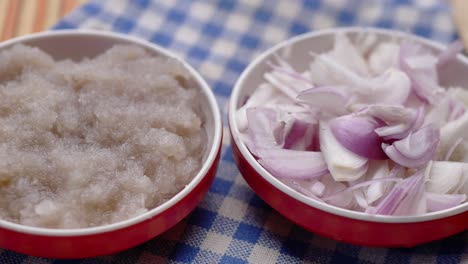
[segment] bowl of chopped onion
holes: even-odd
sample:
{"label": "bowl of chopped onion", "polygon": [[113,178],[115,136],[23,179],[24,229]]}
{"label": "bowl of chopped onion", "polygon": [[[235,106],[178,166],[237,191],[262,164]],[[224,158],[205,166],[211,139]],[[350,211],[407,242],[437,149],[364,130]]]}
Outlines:
{"label": "bowl of chopped onion", "polygon": [[468,110],[468,75],[468,60],[459,53],[463,47],[459,41],[446,46],[408,33],[382,29],[353,27],[314,31],[282,42],[263,53],[248,66],[238,80],[233,90],[229,107],[229,121],[234,159],[245,180],[258,195],[286,218],[308,230],[336,240],[361,245],[393,247],[409,247],[450,236],[468,229]]}

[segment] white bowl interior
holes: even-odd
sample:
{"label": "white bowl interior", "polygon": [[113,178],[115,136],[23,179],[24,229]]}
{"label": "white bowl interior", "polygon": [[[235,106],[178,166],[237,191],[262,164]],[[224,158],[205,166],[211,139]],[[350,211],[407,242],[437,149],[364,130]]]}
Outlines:
{"label": "white bowl interior", "polygon": [[[352,27],[350,28],[338,28],[313,32],[301,35],[280,43],[263,53],[246,68],[238,80],[233,90],[229,107],[229,122],[235,143],[242,154],[261,176],[280,190],[296,199],[313,207],[332,213],[356,219],[380,222],[417,222],[441,218],[457,214],[468,210],[468,202],[447,210],[416,216],[393,216],[371,215],[340,208],[313,200],[288,187],[274,177],[262,167],[258,163],[239,137],[240,132],[235,121],[235,110],[239,108],[259,85],[264,82],[263,74],[271,68],[265,63],[273,58],[274,54],[284,54],[287,60],[295,69],[302,71],[306,69],[312,60],[310,53],[322,53],[332,48],[335,34],[340,31],[345,32],[352,40],[360,34],[368,32],[376,34],[378,42],[387,41],[393,39],[409,38],[437,52],[444,50],[444,46],[436,42],[402,32],[380,29]],[[457,60],[446,65],[441,71],[440,82],[445,86],[457,85],[468,88],[468,60],[460,55]]]}
{"label": "white bowl interior", "polygon": [[56,229],[40,228],[25,226],[0,220],[0,226],[22,232],[36,234],[62,236],[75,235],[73,236],[92,234],[110,231],[128,226],[145,220],[155,216],[174,205],[195,188],[204,177],[215,161],[219,149],[221,145],[222,129],[222,124],[220,111],[213,93],[208,85],[198,73],[187,63],[172,53],[154,44],[132,37],[116,33],[87,30],[63,30],[59,31],[52,31],[39,33],[13,39],[4,42],[0,44],[0,50],[6,49],[16,44],[20,43],[40,48],[49,54],[57,60],[66,59],[80,60],[86,57],[91,58],[103,52],[116,44],[133,44],[143,47],[153,54],[174,58],[182,62],[184,66],[190,73],[201,92],[201,111],[204,117],[204,127],[207,137],[207,142],[205,152],[203,158],[203,165],[199,172],[185,188],[168,201],[142,215],[120,222],[108,225],[90,228],[76,229]]}

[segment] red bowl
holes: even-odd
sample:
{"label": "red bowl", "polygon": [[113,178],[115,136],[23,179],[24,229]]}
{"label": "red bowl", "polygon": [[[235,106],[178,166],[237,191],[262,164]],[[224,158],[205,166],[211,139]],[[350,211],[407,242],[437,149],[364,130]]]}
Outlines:
{"label": "red bowl", "polygon": [[112,33],[93,31],[64,30],[39,33],[13,39],[0,44],[0,50],[8,48],[15,44],[21,43],[38,47],[50,54],[56,59],[62,59],[66,58],[79,59],[86,57],[92,57],[106,50],[116,44],[132,44],[141,46],[155,54],[175,58],[180,61],[191,74],[201,91],[202,111],[205,118],[205,128],[208,140],[206,151],[203,158],[203,165],[199,172],[185,188],[165,203],[143,214],[125,221],[99,227],[76,229],[54,229],[31,227],[0,220],[0,247],[22,253],[41,257],[56,258],[83,258],[114,253],[140,244],[160,234],[175,225],[190,213],[206,194],[214,178],[219,160],[222,140],[222,124],[221,115],[214,96],[210,88],[200,75],[189,65],[170,52],[158,46],[142,40],[124,35]]}
{"label": "red bowl", "polygon": [[[283,42],[266,51],[252,62],[241,75],[232,92],[229,107],[229,124],[234,159],[242,175],[254,191],[265,201],[285,217],[309,231],[337,240],[359,245],[394,247],[408,247],[446,237],[468,229],[468,202],[450,209],[417,216],[394,216],[372,215],[348,210],[322,203],[307,197],[290,188],[275,178],[259,164],[242,141],[235,117],[236,110],[242,105],[255,88],[264,82],[263,74],[270,69],[265,62],[271,60],[274,53],[290,52],[288,61],[298,69],[305,69],[310,62],[309,52],[320,53],[327,51],[333,44],[334,35],[338,32],[345,32],[352,38],[356,37],[358,33],[369,32],[376,34],[378,41],[386,41],[392,39],[409,38],[435,51],[440,51],[444,49],[443,45],[423,38],[401,32],[381,29],[363,28],[341,28],[313,32],[298,36]],[[455,62],[451,63],[441,70],[441,83],[446,85],[467,84],[468,60],[460,55]]]}

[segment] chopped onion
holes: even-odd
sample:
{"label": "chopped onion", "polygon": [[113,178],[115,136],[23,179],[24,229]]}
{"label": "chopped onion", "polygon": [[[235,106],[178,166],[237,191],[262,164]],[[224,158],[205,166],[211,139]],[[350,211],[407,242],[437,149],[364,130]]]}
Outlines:
{"label": "chopped onion", "polygon": [[318,124],[314,122],[307,122],[299,119],[295,119],[292,123],[291,127],[285,136],[284,143],[284,148],[289,149],[304,150],[319,151]]}
{"label": "chopped onion", "polygon": [[297,95],[297,100],[310,106],[314,108],[320,109],[320,111],[326,113],[330,113],[334,115],[339,115],[343,114],[347,112],[346,107],[350,95],[346,87],[336,86],[322,86],[320,87],[308,89],[301,92]]}
{"label": "chopped onion", "polygon": [[441,127],[440,132],[440,144],[437,150],[437,157],[441,158],[445,157],[450,148],[455,144],[455,142],[461,138],[464,140],[468,140],[468,134],[465,132],[468,131],[468,112],[465,112],[461,117],[453,121],[447,123]]}
{"label": "chopped onion", "polygon": [[421,170],[416,172],[416,173],[395,185],[391,192],[374,208],[368,211],[369,213],[385,215],[415,215],[424,213],[427,209],[425,200],[421,199],[424,197],[424,176]]}
{"label": "chopped onion", "polygon": [[[377,101],[390,104],[403,104],[407,99],[410,93],[410,79],[402,71],[393,68],[389,69],[380,76],[373,78],[364,78],[353,72],[344,66],[335,61],[327,55],[318,55],[312,54],[317,57],[315,58],[327,66],[320,66],[322,67],[326,67],[336,75],[339,80],[335,85],[342,85],[347,84],[354,93],[353,103],[369,103]],[[321,70],[326,72],[328,70]]]}
{"label": "chopped onion", "polygon": [[343,65],[354,72],[360,76],[366,77],[370,76],[370,72],[366,61],[360,51],[352,43],[344,33],[339,33],[335,35],[335,39],[334,46],[333,50],[327,54],[334,59],[339,63]]}
{"label": "chopped onion", "polygon": [[454,100],[450,100],[449,108],[450,110],[450,115],[448,119],[448,121],[453,121],[459,118],[465,113],[466,109],[464,105],[464,104],[459,101]]}
{"label": "chopped onion", "polygon": [[302,180],[298,180],[282,178],[277,178],[286,185],[299,192],[308,197],[318,201],[322,200],[313,192],[311,184],[312,186],[316,181],[314,182]]}
{"label": "chopped onion", "polygon": [[[437,77],[436,66],[437,60],[433,60],[423,68],[420,67],[421,65],[411,60],[412,59],[428,58],[428,52],[421,54],[424,49],[414,43],[402,42],[400,47],[399,62],[401,70],[406,73],[411,81],[412,89],[419,98],[425,102],[432,104],[436,103],[437,95],[444,92],[437,83]],[[428,63],[427,59],[424,61]]]}
{"label": "chopped onion", "polygon": [[304,180],[316,178],[324,175],[328,173],[328,169],[321,152],[291,150],[285,149],[259,149],[256,153],[261,157],[258,161],[262,166],[277,177],[282,178],[302,179]]}
{"label": "chopped onion", "polygon": [[410,168],[418,168],[430,161],[433,157],[439,142],[440,135],[439,134],[439,130],[432,127],[429,125],[424,127],[412,134],[401,140],[393,142],[391,145],[383,144],[383,149],[390,159],[403,166]]}
{"label": "chopped onion", "polygon": [[452,98],[462,103],[462,104],[465,108],[468,107],[468,90],[461,87],[451,87],[447,89],[447,95],[451,96],[451,98]]}
{"label": "chopped onion", "polygon": [[286,82],[275,75],[271,73],[265,73],[264,78],[268,81],[281,92],[283,93],[290,98],[294,100],[297,92],[296,89]]}
{"label": "chopped onion", "polygon": [[428,191],[441,194],[465,194],[468,190],[464,190],[465,186],[468,181],[468,164],[459,162],[439,161],[432,161],[428,163],[425,171],[425,175],[427,179],[426,186]]}
{"label": "chopped onion", "polygon": [[312,193],[313,193],[319,197],[323,195],[325,191],[325,186],[322,182],[318,181],[317,181],[312,185],[311,189]]}
{"label": "chopped onion", "polygon": [[[344,190],[348,187],[345,182],[338,182],[330,175],[323,176],[321,181],[326,187],[324,192],[323,197],[327,197]],[[344,208],[350,209],[355,208],[356,203],[353,196],[352,192],[344,192],[343,195],[334,196],[326,201],[327,203]]]}
{"label": "chopped onion", "polygon": [[236,121],[238,125],[240,131],[245,131],[247,128],[247,109],[259,106],[262,106],[272,99],[278,95],[275,95],[276,91],[268,84],[262,84],[255,90],[251,96],[246,102],[246,103],[237,110],[236,117]]}
{"label": "chopped onion", "polygon": [[325,186],[321,181],[315,179],[313,180],[303,180],[279,178],[280,182],[281,181],[290,187],[294,189],[311,198],[316,199],[321,201],[321,196],[323,196],[326,187]]}
{"label": "chopped onion", "polygon": [[331,130],[326,122],[320,122],[320,147],[329,170],[333,178],[337,181],[352,181],[357,179],[364,175],[367,169],[367,165],[368,159],[358,155],[350,151],[338,142]]}
{"label": "chopped onion", "polygon": [[354,45],[359,52],[365,56],[367,56],[372,50],[376,45],[377,40],[377,36],[374,34],[368,34],[368,32],[364,31],[358,33],[356,38],[354,42]]}
{"label": "chopped onion", "polygon": [[455,142],[449,149],[446,154],[443,160],[445,161],[449,161],[450,158],[455,151],[456,148],[461,144],[463,140],[462,138],[458,138]]}
{"label": "chopped onion", "polygon": [[376,128],[375,132],[380,136],[387,140],[392,139],[401,139],[407,137],[412,132],[419,129],[424,120],[424,107],[422,106],[417,109],[408,108],[398,105],[391,105],[373,104],[375,105],[370,105],[359,111],[359,114],[368,114],[384,122],[387,125]]}
{"label": "chopped onion", "polygon": [[438,56],[437,61],[438,66],[442,66],[447,63],[455,59],[458,54],[462,51],[463,51],[464,47],[463,41],[459,40],[453,42]]}
{"label": "chopped onion", "polygon": [[338,142],[352,152],[369,159],[386,159],[387,156],[381,147],[383,140],[375,131],[375,130],[382,125],[372,117],[360,116],[353,114],[331,119],[329,123],[330,128]]}
{"label": "chopped onion", "polygon": [[375,183],[388,182],[398,182],[402,181],[402,179],[398,177],[385,177],[387,178],[383,178],[375,179],[363,182],[360,183],[349,187],[338,192],[333,194],[333,195],[323,198],[324,201],[330,200],[336,198],[334,197],[342,194],[346,192],[353,191],[367,186]]}
{"label": "chopped onion", "polygon": [[[364,80],[357,74],[345,66],[341,64],[328,55],[326,54],[319,55],[317,54],[311,53],[312,56],[315,57],[315,63],[311,64],[310,72],[317,72],[317,75],[311,75],[317,84],[324,86],[338,85],[341,86],[345,85],[358,86],[363,83]],[[328,76],[333,77],[329,80],[321,80],[316,78],[322,78],[328,75]]]}
{"label": "chopped onion", "polygon": [[377,75],[384,73],[387,69],[397,67],[398,65],[398,55],[400,47],[397,43],[391,42],[384,42],[377,45],[369,57],[369,66],[373,73]]}
{"label": "chopped onion", "polygon": [[450,116],[452,115],[451,104],[452,99],[450,96],[446,96],[442,98],[441,98],[438,104],[434,105],[433,106],[429,108],[429,110],[425,119],[425,124],[431,124],[435,126],[440,128],[448,122],[449,122]]}
{"label": "chopped onion", "polygon": [[437,59],[437,58],[431,55],[425,54],[427,55],[422,55],[410,57],[406,59],[406,62],[409,67],[413,70],[424,70],[431,66],[436,64],[438,60]]}
{"label": "chopped onion", "polygon": [[251,108],[247,110],[248,124],[248,132],[251,140],[248,146],[250,150],[253,154],[258,156],[257,152],[259,148],[260,149],[264,148],[268,149],[273,148],[281,148],[279,141],[279,136],[282,132],[283,128],[277,120],[277,113],[275,110],[267,108]]}
{"label": "chopped onion", "polygon": [[439,193],[426,192],[426,199],[428,212],[433,212],[448,209],[452,207],[456,206],[466,201],[467,195],[463,194],[437,194]]}
{"label": "chopped onion", "polygon": [[350,210],[383,215],[416,215],[448,209],[466,202],[468,193],[468,99],[468,91],[458,87],[440,87],[437,69],[455,59],[461,48],[460,42],[455,42],[437,56],[429,49],[414,42],[393,40],[376,43],[374,35],[365,34],[357,37],[354,43],[344,33],[336,34],[332,50],[319,54],[314,54],[308,69],[299,71],[275,53],[272,62],[267,62],[271,69],[263,74],[266,82],[255,89],[246,102],[236,111],[236,121],[243,141],[262,167],[284,184],[314,200]]}
{"label": "chopped onion", "polygon": [[[367,173],[367,178],[372,180],[377,179],[388,177],[400,177],[400,174],[403,170],[401,166],[394,166],[392,170],[390,171],[387,159],[382,161],[373,161],[369,162],[369,167]],[[366,195],[368,204],[372,204],[383,196],[388,190],[391,185],[385,182],[380,182],[372,182],[369,186]]]}
{"label": "chopped onion", "polygon": [[[304,76],[294,70],[290,65],[283,61],[282,61],[281,65],[284,65],[282,66],[277,66],[270,62],[266,63],[276,72],[282,74],[291,79],[294,81],[298,81],[298,82],[302,83],[302,85],[309,88],[314,86],[314,85],[311,81]],[[301,90],[303,89],[298,89]]]}
{"label": "chopped onion", "polygon": [[379,102],[383,104],[403,104],[407,99],[411,90],[410,80],[406,74],[399,70],[394,68],[390,68],[381,75],[371,79],[362,79],[356,86],[352,86],[353,88],[354,96],[353,103],[368,104]]}

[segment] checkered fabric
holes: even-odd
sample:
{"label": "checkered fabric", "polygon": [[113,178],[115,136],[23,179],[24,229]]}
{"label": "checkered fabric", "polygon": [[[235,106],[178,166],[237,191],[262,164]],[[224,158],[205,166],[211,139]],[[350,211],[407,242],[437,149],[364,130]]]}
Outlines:
{"label": "checkered fabric", "polygon": [[[143,38],[176,52],[202,73],[213,89],[225,118],[226,106],[232,88],[240,73],[255,56],[275,44],[297,34],[328,27],[358,25],[400,29],[443,42],[448,42],[456,38],[455,31],[447,1],[385,0],[380,1],[336,0],[314,0],[308,1],[284,0],[280,1],[244,0],[235,1],[213,0],[162,0],[158,1],[140,0],[94,0],[78,9],[62,20],[55,28],[91,28],[121,32]],[[254,193],[242,178],[233,162],[229,137],[225,136],[219,170],[210,191],[192,214],[166,233],[148,242],[129,250],[113,255],[91,259],[70,261],[34,258],[5,250],[0,252],[0,264],[25,263],[73,263],[78,264],[105,263],[291,263],[468,263],[468,232],[464,232],[441,241],[433,242],[410,249],[396,249],[361,247],[334,241],[306,231],[290,222],[273,210]]]}

